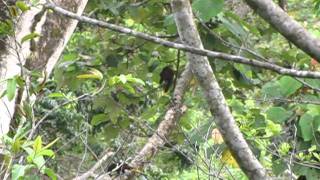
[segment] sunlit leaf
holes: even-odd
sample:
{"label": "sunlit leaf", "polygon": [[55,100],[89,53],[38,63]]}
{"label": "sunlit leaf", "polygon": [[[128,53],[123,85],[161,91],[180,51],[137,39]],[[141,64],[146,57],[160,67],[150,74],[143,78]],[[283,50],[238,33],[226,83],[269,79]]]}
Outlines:
{"label": "sunlit leaf", "polygon": [[239,165],[238,164],[232,155],[229,149],[225,149],[222,154],[222,155],[221,159],[222,163],[229,165],[235,168],[239,168]]}
{"label": "sunlit leaf", "polygon": [[96,114],[98,115],[94,115],[91,121],[91,125],[96,126],[103,122],[105,122],[109,120],[108,116],[105,114]]}
{"label": "sunlit leaf", "polygon": [[42,148],[42,140],[41,136],[37,136],[37,137],[34,142],[33,148],[35,152],[39,152]]}
{"label": "sunlit leaf", "polygon": [[18,1],[17,0],[16,5],[22,12],[24,12],[30,9],[30,7],[26,4],[24,4],[26,3],[22,1]]}
{"label": "sunlit leaf", "polygon": [[12,79],[8,79],[7,82],[7,90],[6,88],[7,97],[9,101],[13,100],[14,96],[15,98],[16,87],[17,83],[15,78],[10,78]]}
{"label": "sunlit leaf", "polygon": [[27,35],[26,35],[21,39],[21,43],[22,43],[29,40],[33,39],[40,36],[40,34],[34,32],[32,33],[31,33]]}
{"label": "sunlit leaf", "polygon": [[90,69],[88,73],[84,74],[83,74],[76,76],[78,79],[99,79],[99,80],[103,79],[103,75],[99,70],[95,69],[91,68],[93,69]]}

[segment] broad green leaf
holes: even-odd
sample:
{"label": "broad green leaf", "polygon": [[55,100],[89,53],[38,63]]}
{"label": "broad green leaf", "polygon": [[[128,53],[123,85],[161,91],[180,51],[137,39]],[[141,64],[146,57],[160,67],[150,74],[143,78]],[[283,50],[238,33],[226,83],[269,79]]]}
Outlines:
{"label": "broad green leaf", "polygon": [[266,112],[267,116],[268,119],[274,121],[272,122],[280,123],[280,124],[286,121],[292,114],[292,112],[291,111],[287,111],[287,110],[281,107],[273,107],[269,108]]}
{"label": "broad green leaf", "polygon": [[219,16],[219,18],[222,22],[223,26],[227,28],[234,36],[235,37],[241,40],[245,40],[247,38],[248,34],[244,29],[240,22],[238,22],[234,20],[227,17],[221,16]]}
{"label": "broad green leaf", "polygon": [[15,98],[16,87],[17,83],[15,78],[10,78],[12,79],[8,79],[7,82],[7,90],[6,88],[7,97],[9,101],[13,100],[14,96]]}
{"label": "broad green leaf", "polygon": [[313,87],[318,88],[320,88],[320,80],[318,79],[303,79],[304,81]]}
{"label": "broad green leaf", "polygon": [[313,122],[313,127],[314,131],[320,132],[320,115],[316,116],[315,115]]}
{"label": "broad green leaf", "polygon": [[19,151],[21,148],[23,141],[19,139],[16,139],[13,144],[12,147],[13,152],[15,153],[19,152]]}
{"label": "broad green leaf", "polygon": [[49,168],[45,168],[45,170],[44,171],[47,176],[51,178],[51,180],[57,180],[57,176],[53,170]]}
{"label": "broad green leaf", "polygon": [[43,149],[45,150],[42,150],[38,153],[36,154],[39,156],[43,156],[54,157],[54,152],[53,151],[48,149]]}
{"label": "broad green leaf", "polygon": [[262,96],[263,98],[282,97],[280,90],[280,86],[278,82],[276,81],[273,81],[269,82],[264,85],[263,85],[261,90]]}
{"label": "broad green leaf", "polygon": [[33,39],[40,36],[40,34],[34,32],[32,33],[31,33],[27,35],[26,35],[22,38],[21,43],[22,43],[29,40]]}
{"label": "broad green leaf", "polygon": [[222,11],[224,3],[224,0],[195,0],[192,4],[192,8],[199,16],[202,20],[206,22],[210,20],[213,17],[217,15]]}
{"label": "broad green leaf", "polygon": [[26,4],[24,4],[26,3],[22,1],[18,1],[17,0],[16,5],[22,12],[24,12],[30,9],[30,7]]}
{"label": "broad green leaf", "polygon": [[300,118],[299,122],[299,126],[301,130],[302,138],[305,140],[303,141],[308,141],[312,140],[313,134],[314,133],[313,130],[312,126],[313,122],[313,118],[311,114],[306,113]]}
{"label": "broad green leaf", "polygon": [[33,148],[36,153],[40,151],[42,148],[42,140],[41,136],[39,136],[35,139],[34,143]]}
{"label": "broad green leaf", "polygon": [[94,115],[91,121],[91,125],[96,126],[103,122],[109,121],[109,117],[105,114],[96,114],[98,115]]}
{"label": "broad green leaf", "polygon": [[33,165],[26,165],[14,164],[12,168],[12,178],[11,176],[12,180],[19,180],[19,179],[24,177],[25,176],[25,172],[29,169],[33,167]]}
{"label": "broad green leaf", "polygon": [[33,158],[33,161],[32,161],[37,167],[40,171],[40,172],[44,172],[45,166],[45,162],[46,162],[43,156],[37,155]]}
{"label": "broad green leaf", "polygon": [[279,81],[281,94],[286,97],[287,97],[295,93],[298,89],[302,87],[302,84],[298,81],[291,77],[287,76],[283,76]]}

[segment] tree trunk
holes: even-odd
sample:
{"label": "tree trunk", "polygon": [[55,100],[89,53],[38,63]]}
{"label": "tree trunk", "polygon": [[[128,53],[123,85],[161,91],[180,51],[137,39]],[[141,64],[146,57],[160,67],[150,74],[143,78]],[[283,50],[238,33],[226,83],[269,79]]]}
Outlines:
{"label": "tree trunk", "polygon": [[[63,16],[53,13],[46,13],[39,8],[33,7],[31,9],[26,11],[19,17],[19,21],[16,23],[14,36],[10,37],[6,40],[5,51],[0,52],[1,61],[0,74],[1,81],[11,78],[17,75],[21,75],[25,76],[26,74],[21,67],[23,66],[30,71],[35,70],[45,73],[47,78],[49,76],[54,66],[58,60],[63,50],[77,25],[77,20],[64,18]],[[21,99],[17,97],[24,97],[25,91],[18,91],[16,96],[11,102],[5,97],[1,98],[0,105],[0,137],[8,132],[11,121],[15,112],[16,105],[20,104]],[[71,11],[75,12],[80,15],[86,6],[87,0],[54,0],[54,3]],[[35,31],[41,35],[39,38],[21,43],[22,38]],[[2,83],[0,86],[0,92],[3,92],[6,88],[6,83]],[[41,0],[40,3],[45,3],[45,0]]]}
{"label": "tree trunk", "polygon": [[[236,124],[236,123],[226,103],[224,96],[218,83],[213,73],[213,71],[208,61],[207,57],[197,55],[190,53],[186,53],[189,62],[193,73],[199,82],[204,92],[213,116],[226,144],[237,161],[237,162],[245,174],[251,179],[262,180],[267,178],[265,170],[253,154],[244,138]],[[200,37],[193,19],[192,12],[189,0],[172,0],[171,3],[174,14],[176,24],[180,38],[185,44],[203,49],[203,46]]]}

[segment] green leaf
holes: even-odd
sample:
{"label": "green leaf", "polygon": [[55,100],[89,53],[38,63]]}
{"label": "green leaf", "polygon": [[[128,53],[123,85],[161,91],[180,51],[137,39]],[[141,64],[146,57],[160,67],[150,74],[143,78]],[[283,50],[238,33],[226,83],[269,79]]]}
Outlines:
{"label": "green leaf", "polygon": [[313,120],[313,127],[314,131],[320,132],[320,116],[318,115],[319,116],[315,116]]}
{"label": "green leaf", "polygon": [[33,39],[40,36],[40,34],[34,32],[32,33],[31,33],[27,35],[22,38],[21,43],[22,43],[29,40]]}
{"label": "green leaf", "polygon": [[36,153],[40,151],[42,148],[42,140],[41,136],[38,136],[34,142],[33,147],[33,148]]}
{"label": "green leaf", "polygon": [[76,76],[78,79],[99,79],[99,80],[103,79],[103,74],[98,70],[93,68],[91,69],[90,69],[88,73],[84,74],[83,74]]}
{"label": "green leaf", "polygon": [[203,21],[208,21],[213,17],[220,13],[222,11],[224,3],[224,0],[197,0],[192,3],[192,8],[199,16]]}
{"label": "green leaf", "polygon": [[18,1],[17,0],[16,5],[22,12],[28,11],[26,10],[30,10],[30,7],[22,1]]}
{"label": "green leaf", "polygon": [[287,76],[283,76],[279,81],[281,94],[286,97],[287,97],[293,94],[299,89],[302,87],[302,84],[298,81],[291,77]]}
{"label": "green leaf", "polygon": [[268,119],[274,121],[272,122],[280,123],[280,124],[286,121],[292,114],[292,112],[290,111],[288,111],[281,107],[273,107],[269,108],[266,112],[267,116]]}
{"label": "green leaf", "polygon": [[65,97],[64,93],[60,93],[56,92],[57,93],[52,93],[47,96],[47,97],[52,98],[64,98]]}
{"label": "green leaf", "polygon": [[54,157],[54,152],[53,151],[48,149],[43,149],[45,150],[41,150],[38,154],[37,152],[37,155],[42,156]]}
{"label": "green leaf", "polygon": [[15,78],[10,78],[12,79],[8,79],[7,82],[7,90],[6,88],[7,97],[9,101],[13,100],[14,96],[15,98],[16,87],[17,83]]}
{"label": "green leaf", "polygon": [[261,92],[263,96],[263,97],[267,98],[278,97],[282,97],[280,90],[280,86],[278,82],[272,81],[273,82],[269,82],[262,86]]}
{"label": "green leaf", "polygon": [[267,120],[266,132],[266,137],[270,137],[275,136],[280,134],[282,129],[280,124],[275,123],[269,120]]}
{"label": "green leaf", "polygon": [[118,80],[124,84],[127,82],[127,77],[125,75],[121,74],[118,78],[120,79]]}
{"label": "green leaf", "polygon": [[43,156],[36,155],[33,159],[33,161],[32,161],[37,167],[41,172],[44,172],[45,168],[45,162],[46,162]]}
{"label": "green leaf", "polygon": [[109,125],[106,127],[105,126],[104,136],[105,136],[107,141],[109,141],[116,137],[118,137],[116,136],[120,133],[121,129],[118,126],[111,124]]}
{"label": "green leaf", "polygon": [[108,116],[105,114],[98,114],[94,116],[93,117],[91,121],[91,125],[96,126],[103,122],[109,121]]}
{"label": "green leaf", "polygon": [[50,180],[57,180],[57,176],[53,170],[49,168],[45,168],[44,172],[46,172],[44,173],[52,179]]}
{"label": "green leaf", "polygon": [[299,122],[299,126],[301,130],[302,137],[304,140],[305,141],[310,141],[312,139],[313,135],[313,130],[312,126],[313,122],[313,118],[311,114],[306,113],[300,118]]}
{"label": "green leaf", "polygon": [[33,167],[33,165],[24,165],[14,164],[12,168],[12,180],[17,180],[24,177],[25,176],[25,172],[29,169]]}
{"label": "green leaf", "polygon": [[284,172],[287,168],[287,164],[280,159],[279,159],[275,161],[273,161],[272,166],[272,170],[275,175],[279,175]]}

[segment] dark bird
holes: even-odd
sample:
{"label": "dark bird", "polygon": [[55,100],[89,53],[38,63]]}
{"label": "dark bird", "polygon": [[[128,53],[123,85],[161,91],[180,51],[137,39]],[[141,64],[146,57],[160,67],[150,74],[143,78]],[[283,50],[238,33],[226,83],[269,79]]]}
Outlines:
{"label": "dark bird", "polygon": [[119,175],[125,173],[126,170],[132,170],[133,168],[126,163],[112,163],[108,166],[107,171],[108,172],[117,171],[115,172]]}
{"label": "dark bird", "polygon": [[164,92],[167,92],[173,83],[175,74],[174,70],[172,70],[171,66],[167,66],[163,68],[160,74],[160,80],[159,84],[163,86]]}

